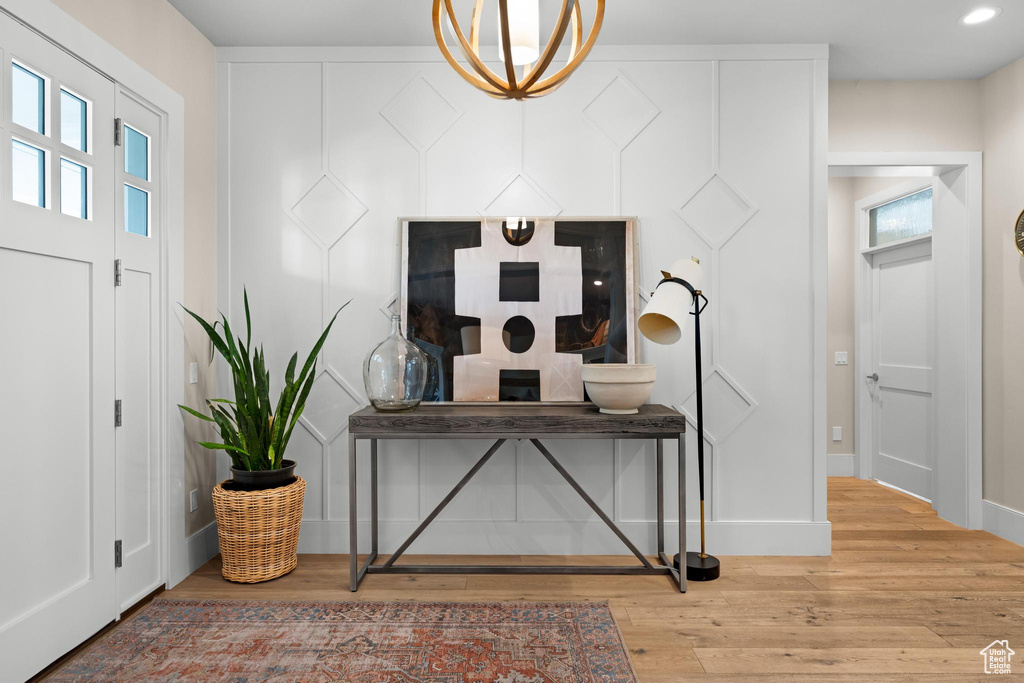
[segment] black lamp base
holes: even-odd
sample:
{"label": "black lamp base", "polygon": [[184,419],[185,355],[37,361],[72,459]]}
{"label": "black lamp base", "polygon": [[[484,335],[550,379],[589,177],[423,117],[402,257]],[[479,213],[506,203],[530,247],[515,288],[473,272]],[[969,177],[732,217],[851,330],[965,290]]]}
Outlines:
{"label": "black lamp base", "polygon": [[[701,557],[699,552],[686,552],[686,578],[690,581],[712,581],[719,578],[720,574],[720,563],[718,559],[713,556],[709,555]],[[676,554],[673,559],[675,568],[679,568],[679,554]]]}

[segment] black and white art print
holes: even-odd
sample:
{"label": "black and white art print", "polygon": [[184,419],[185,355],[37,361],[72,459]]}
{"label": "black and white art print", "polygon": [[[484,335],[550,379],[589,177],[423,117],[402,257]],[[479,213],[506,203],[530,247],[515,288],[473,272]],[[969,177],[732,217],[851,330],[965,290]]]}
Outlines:
{"label": "black and white art print", "polygon": [[401,310],[406,333],[432,360],[424,402],[485,402],[508,401],[577,402],[587,400],[580,372],[584,363],[635,363],[636,287],[634,281],[635,220],[623,218],[534,218],[436,219],[404,219],[401,224]]}

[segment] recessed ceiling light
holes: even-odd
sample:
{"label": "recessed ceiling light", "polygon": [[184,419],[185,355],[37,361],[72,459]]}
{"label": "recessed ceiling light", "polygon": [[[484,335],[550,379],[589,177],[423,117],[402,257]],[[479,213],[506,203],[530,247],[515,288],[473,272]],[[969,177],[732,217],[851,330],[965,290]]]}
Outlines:
{"label": "recessed ceiling light", "polygon": [[600,280],[595,280],[594,283],[595,286],[602,286],[603,284],[604,283]]}
{"label": "recessed ceiling light", "polygon": [[963,25],[974,25],[983,23],[989,21],[997,16],[1001,13],[1002,9],[997,7],[982,7],[971,11],[960,18],[959,23]]}

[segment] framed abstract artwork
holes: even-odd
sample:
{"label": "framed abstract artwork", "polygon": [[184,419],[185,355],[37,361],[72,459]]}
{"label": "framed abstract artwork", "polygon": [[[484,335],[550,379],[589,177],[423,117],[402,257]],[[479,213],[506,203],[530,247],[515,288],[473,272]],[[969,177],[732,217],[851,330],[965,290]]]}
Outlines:
{"label": "framed abstract artwork", "polygon": [[413,218],[401,220],[400,308],[406,333],[432,360],[424,402],[485,402],[508,401],[580,402],[588,400],[580,374],[583,363],[636,363],[635,323],[638,307],[634,280],[636,220],[631,218]]}

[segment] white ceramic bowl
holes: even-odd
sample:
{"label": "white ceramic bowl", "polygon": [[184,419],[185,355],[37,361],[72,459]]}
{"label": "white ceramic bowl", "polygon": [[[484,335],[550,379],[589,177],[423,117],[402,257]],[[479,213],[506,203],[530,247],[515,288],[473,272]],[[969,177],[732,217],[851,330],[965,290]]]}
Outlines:
{"label": "white ceramic bowl", "polygon": [[650,396],[656,377],[656,366],[652,364],[583,364],[582,369],[582,377],[589,397],[602,413],[613,414],[636,414],[640,406],[646,403]]}

